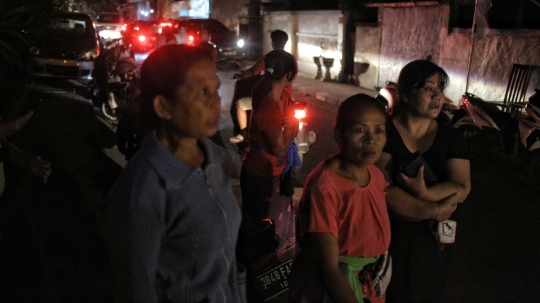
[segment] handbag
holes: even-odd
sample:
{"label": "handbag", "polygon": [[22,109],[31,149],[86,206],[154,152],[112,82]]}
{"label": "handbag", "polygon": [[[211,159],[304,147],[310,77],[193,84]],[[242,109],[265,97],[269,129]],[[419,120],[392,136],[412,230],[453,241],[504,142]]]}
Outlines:
{"label": "handbag", "polygon": [[281,175],[280,186],[280,194],[291,198],[294,194],[294,185],[293,183],[294,169],[300,167],[301,161],[298,155],[298,150],[293,140],[291,140],[288,147],[287,156],[287,162],[284,171]]}
{"label": "handbag", "polygon": [[[378,258],[376,262],[366,267],[360,274],[360,281],[363,286],[375,291],[377,297],[381,297],[385,295],[386,291],[391,279],[392,273],[392,260],[391,256],[387,250],[385,253]],[[365,291],[369,293],[369,289]]]}

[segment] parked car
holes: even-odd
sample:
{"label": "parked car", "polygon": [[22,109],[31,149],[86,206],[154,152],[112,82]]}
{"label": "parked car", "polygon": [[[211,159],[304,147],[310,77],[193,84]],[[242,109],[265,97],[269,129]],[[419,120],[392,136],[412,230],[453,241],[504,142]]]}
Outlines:
{"label": "parked car", "polygon": [[161,29],[160,22],[156,20],[137,20],[133,21],[126,25],[126,29],[122,32],[122,36],[125,44],[129,46],[134,53],[142,53],[150,51],[153,47],[157,36],[161,33]]}
{"label": "parked car", "polygon": [[30,49],[31,56],[29,66],[29,73],[34,76],[68,78],[83,80],[92,80],[91,73],[94,66],[94,61],[99,54],[100,50],[96,32],[91,18],[88,14],[68,12],[52,12],[43,27],[43,33],[36,45],[32,46]]}
{"label": "parked car", "polygon": [[223,59],[240,57],[246,55],[246,49],[244,40],[238,37],[235,32],[230,30],[223,24],[217,20],[213,19],[199,19],[194,18],[182,20],[188,23],[188,27],[201,28],[207,29],[210,35],[210,41],[215,44],[218,51],[218,59]]}
{"label": "parked car", "polygon": [[109,41],[114,39],[118,39],[122,37],[122,28],[124,24],[118,13],[98,13],[95,20],[96,30],[98,31],[98,35],[102,37],[105,41]]}

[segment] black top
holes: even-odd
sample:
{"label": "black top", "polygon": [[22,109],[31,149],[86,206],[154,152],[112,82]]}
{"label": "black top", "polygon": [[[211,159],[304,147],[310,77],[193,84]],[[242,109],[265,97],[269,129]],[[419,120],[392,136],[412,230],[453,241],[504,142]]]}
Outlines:
{"label": "black top", "polygon": [[[447,181],[446,160],[453,158],[465,159],[469,159],[469,155],[466,146],[465,140],[460,134],[458,130],[444,123],[437,122],[438,126],[435,138],[432,144],[427,151],[422,154],[427,163],[436,176],[439,181]],[[397,182],[397,176],[399,173],[399,167],[415,151],[408,150],[399,133],[393,124],[394,123],[390,123],[390,127],[387,136],[387,143],[382,151],[392,155],[392,167],[390,173],[395,185],[400,183]]]}

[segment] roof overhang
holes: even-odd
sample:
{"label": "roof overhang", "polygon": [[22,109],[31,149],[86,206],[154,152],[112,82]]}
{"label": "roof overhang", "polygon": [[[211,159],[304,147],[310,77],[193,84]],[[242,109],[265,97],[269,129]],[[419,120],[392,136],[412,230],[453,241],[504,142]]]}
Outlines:
{"label": "roof overhang", "polygon": [[372,1],[374,2],[369,1],[363,5],[366,7],[388,7],[392,8],[407,7],[433,6],[437,6],[441,4],[439,1],[392,1],[394,2],[386,1]]}

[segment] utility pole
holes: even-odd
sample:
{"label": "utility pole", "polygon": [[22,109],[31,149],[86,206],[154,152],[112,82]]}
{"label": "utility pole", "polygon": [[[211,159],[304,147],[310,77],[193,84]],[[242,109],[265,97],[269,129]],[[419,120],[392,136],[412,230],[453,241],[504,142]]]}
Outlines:
{"label": "utility pole", "polygon": [[354,73],[354,56],[355,48],[353,36],[355,33],[354,27],[355,25],[354,15],[352,11],[351,0],[339,0],[339,6],[341,10],[343,15],[342,26],[343,36],[342,53],[342,57],[341,70],[339,74],[339,82],[344,83],[348,83],[350,78]]}
{"label": "utility pole", "polygon": [[248,7],[248,53],[248,57],[253,58],[258,57],[262,55],[262,33],[261,10],[261,0],[249,0]]}

